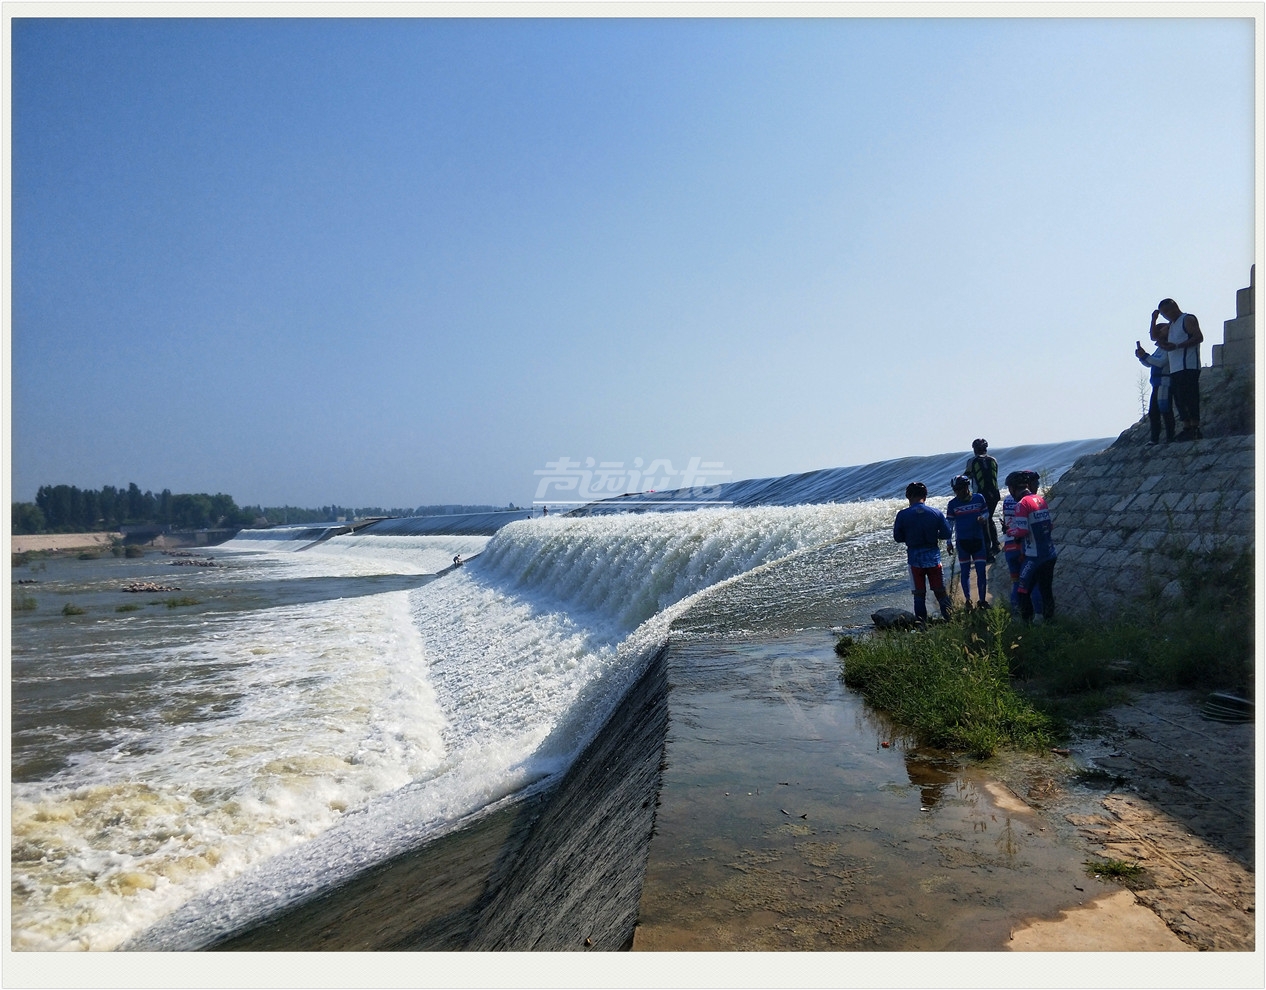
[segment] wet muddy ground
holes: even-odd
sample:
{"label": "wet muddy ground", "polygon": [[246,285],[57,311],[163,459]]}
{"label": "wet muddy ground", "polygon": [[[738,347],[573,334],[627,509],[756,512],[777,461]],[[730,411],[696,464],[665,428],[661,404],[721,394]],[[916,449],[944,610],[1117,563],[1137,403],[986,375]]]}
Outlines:
{"label": "wet muddy ground", "polygon": [[[1130,766],[1095,762],[1125,758],[1149,736],[1115,711],[1068,754],[1022,755],[977,763],[921,749],[901,739],[840,682],[833,636],[822,630],[751,641],[708,638],[674,643],[664,777],[643,887],[634,950],[1172,950],[1253,948],[1253,726],[1212,724],[1218,759],[1232,785],[1221,800],[1240,817],[1230,840],[1224,810],[1188,816],[1181,836],[1142,840],[1159,822],[1152,800],[1176,801],[1175,794],[1154,795],[1144,787],[1144,775],[1156,776],[1140,754]],[[1087,868],[1087,862],[1106,857],[1148,861],[1138,894]],[[1184,864],[1165,843],[1180,838],[1184,850],[1204,849],[1204,858]],[[1221,833],[1197,843],[1196,830],[1217,824]],[[1211,879],[1215,861],[1227,867],[1233,879]],[[1146,706],[1130,711],[1145,722]],[[1230,843],[1240,854],[1218,852]]]}

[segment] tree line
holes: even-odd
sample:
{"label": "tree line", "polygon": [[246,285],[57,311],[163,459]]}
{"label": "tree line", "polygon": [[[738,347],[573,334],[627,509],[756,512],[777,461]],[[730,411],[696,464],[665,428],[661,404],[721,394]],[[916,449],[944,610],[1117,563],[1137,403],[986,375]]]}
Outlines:
{"label": "tree line", "polygon": [[34,502],[12,502],[12,535],[82,532],[115,531],[126,525],[155,525],[180,529],[205,529],[263,527],[276,525],[332,522],[377,516],[433,515],[452,512],[501,511],[501,506],[423,506],[413,509],[371,507],[355,508],[332,505],[316,508],[239,506],[229,494],[181,493],[143,491],[133,482],[124,489],[106,485],[97,491],[69,485],[40,486]]}
{"label": "tree line", "polygon": [[34,503],[16,502],[12,504],[12,531],[14,535],[118,530],[122,525],[157,525],[191,529],[250,526],[257,519],[251,510],[239,507],[231,496],[223,494],[189,493],[174,494],[167,488],[156,494],[132,483],[126,488],[105,486],[98,490],[80,488],[70,485],[45,485],[38,489]]}

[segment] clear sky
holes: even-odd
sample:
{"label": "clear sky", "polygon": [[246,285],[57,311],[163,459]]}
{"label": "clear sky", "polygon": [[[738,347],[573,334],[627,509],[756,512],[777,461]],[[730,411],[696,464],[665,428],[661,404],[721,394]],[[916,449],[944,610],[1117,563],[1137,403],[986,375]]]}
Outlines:
{"label": "clear sky", "polygon": [[11,498],[30,501],[42,483],[230,493],[239,503],[402,507],[441,502],[530,503],[551,460],[718,462],[737,480],[962,449],[982,435],[995,447],[1115,435],[1141,415],[1134,345],[1164,295],[1196,315],[1215,344],[1254,259],[1254,25],[1251,19],[23,19],[12,19]]}

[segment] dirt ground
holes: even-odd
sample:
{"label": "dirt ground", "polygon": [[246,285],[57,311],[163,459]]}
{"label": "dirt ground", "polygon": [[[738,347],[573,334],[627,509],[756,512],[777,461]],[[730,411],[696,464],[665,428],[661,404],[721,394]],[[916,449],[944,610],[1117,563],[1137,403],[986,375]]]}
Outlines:
{"label": "dirt ground", "polygon": [[1129,917],[1130,941],[1138,940],[1137,948],[1163,948],[1164,937],[1136,914],[1139,906],[1149,909],[1182,944],[1167,947],[1201,950],[1252,951],[1255,947],[1255,825],[1256,741],[1254,724],[1213,721],[1201,715],[1207,695],[1176,692],[1147,693],[1104,714],[1093,730],[1071,748],[1070,762],[1088,769],[1081,776],[1105,788],[1095,807],[1063,808],[1068,796],[1056,787],[1022,796],[1036,806],[1062,812],[1098,857],[1139,864],[1142,874],[1126,882],[1129,888],[1055,921],[1038,923],[1012,937],[1017,949],[1089,948],[1088,941]]}
{"label": "dirt ground", "polygon": [[10,537],[12,553],[21,553],[33,551],[58,551],[90,549],[108,546],[113,538],[117,538],[121,535],[117,533],[85,533],[81,534],[59,534],[15,535]]}

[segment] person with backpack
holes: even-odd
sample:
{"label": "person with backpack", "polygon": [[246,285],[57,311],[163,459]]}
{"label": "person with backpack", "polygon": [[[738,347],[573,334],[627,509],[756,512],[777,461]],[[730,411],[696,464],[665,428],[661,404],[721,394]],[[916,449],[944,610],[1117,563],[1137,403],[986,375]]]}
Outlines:
{"label": "person with backpack", "polygon": [[988,542],[985,559],[991,564],[1000,549],[997,529],[993,516],[1001,496],[998,484],[998,462],[988,454],[988,443],[984,438],[978,438],[972,442],[973,456],[968,462],[964,473],[971,481],[974,491],[984,497],[987,506]]}

